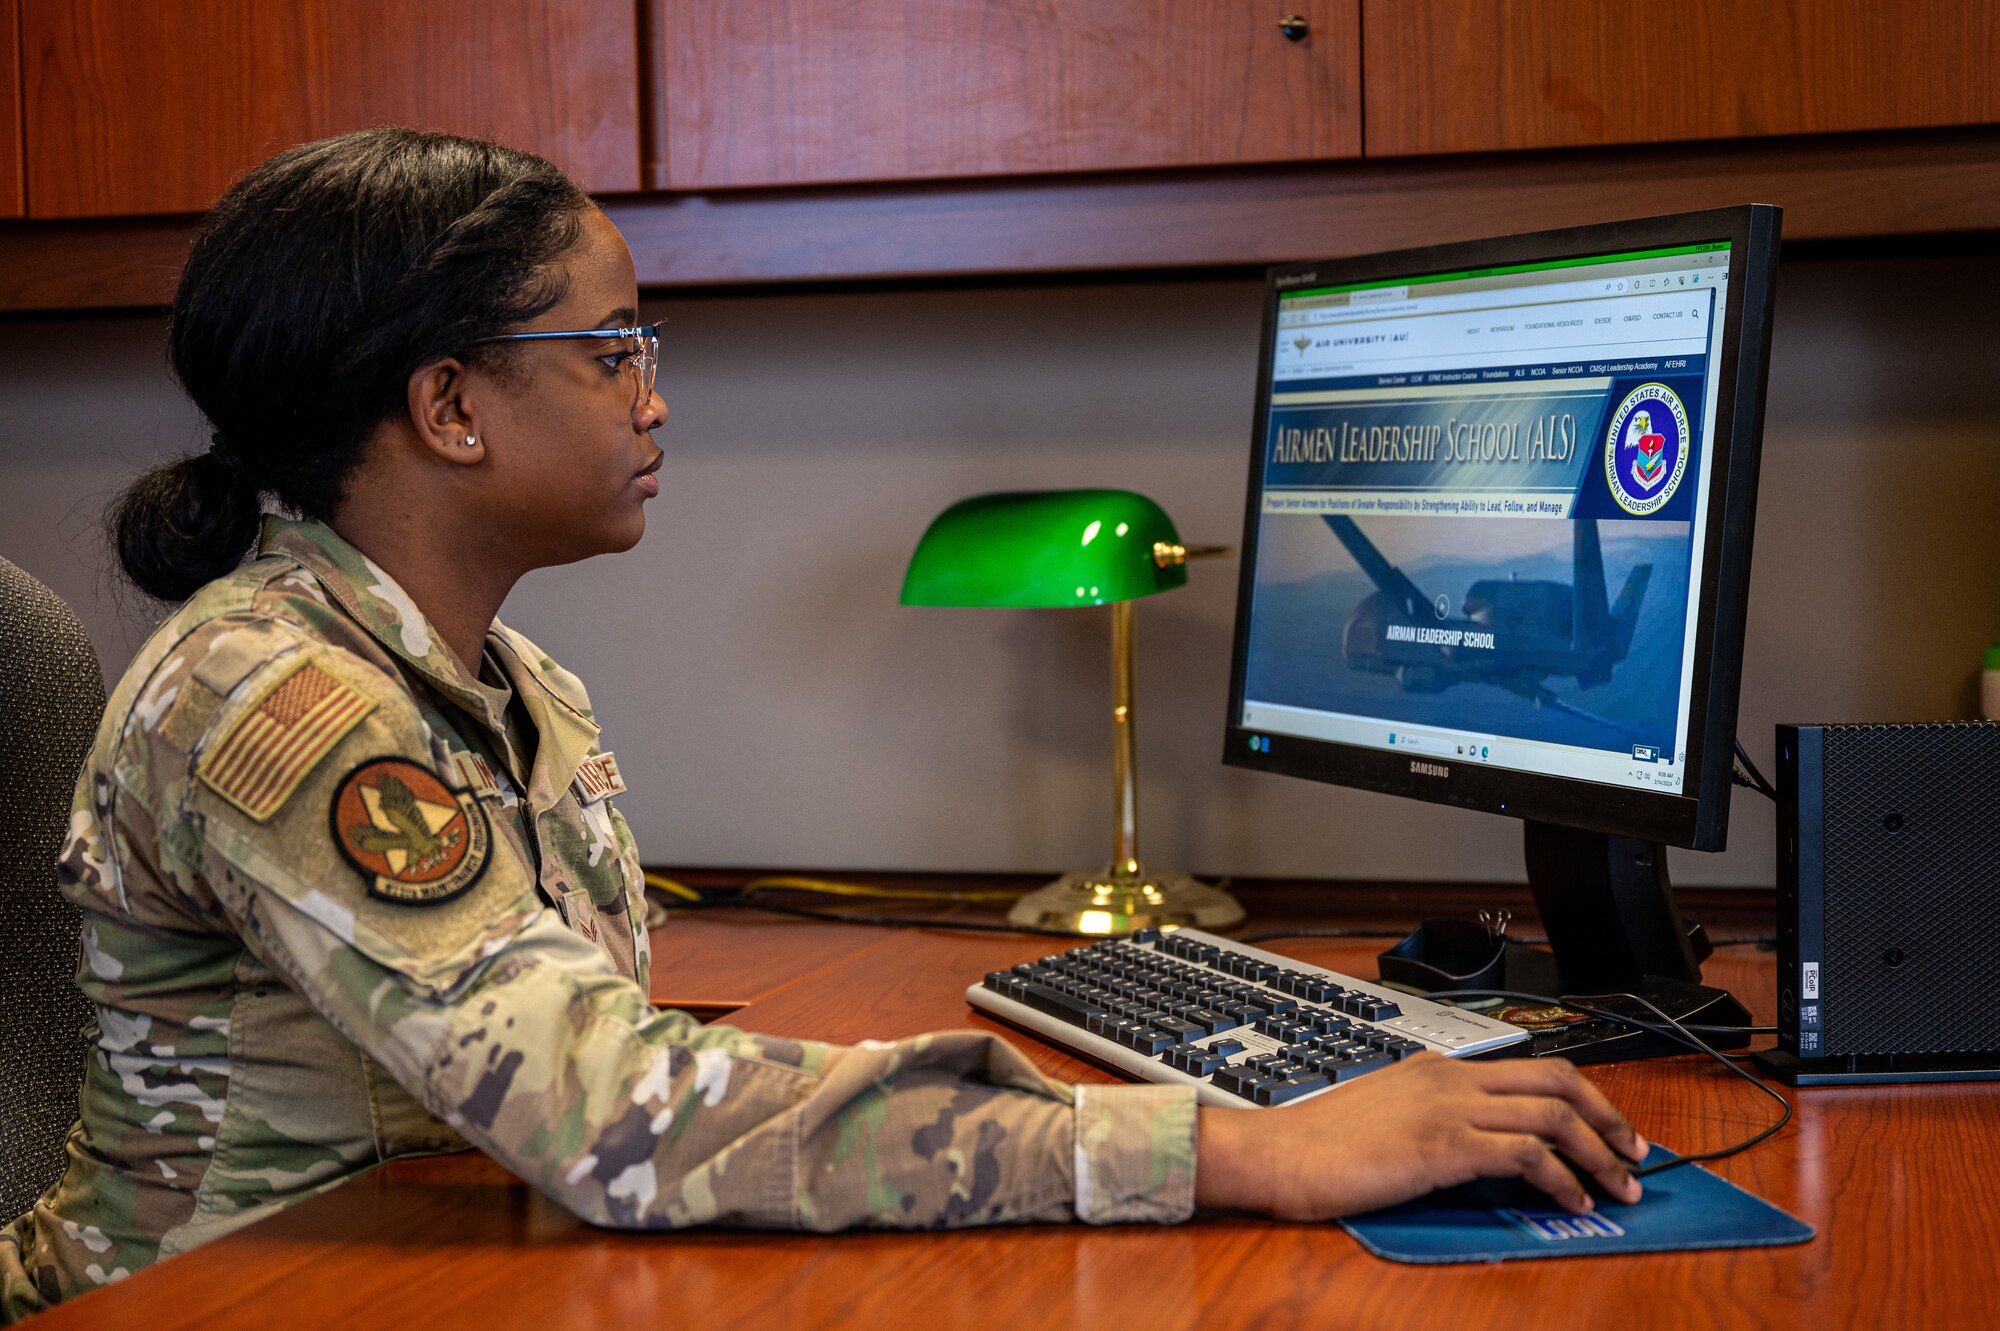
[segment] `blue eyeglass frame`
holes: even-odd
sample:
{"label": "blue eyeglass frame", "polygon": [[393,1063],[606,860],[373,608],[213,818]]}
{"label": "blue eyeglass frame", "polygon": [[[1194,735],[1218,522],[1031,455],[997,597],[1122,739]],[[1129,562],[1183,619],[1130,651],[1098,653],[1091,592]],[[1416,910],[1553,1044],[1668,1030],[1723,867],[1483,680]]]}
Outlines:
{"label": "blue eyeglass frame", "polygon": [[654,388],[658,368],[660,339],[658,325],[642,325],[629,327],[521,332],[489,336],[473,340],[469,345],[511,341],[588,340],[634,338],[639,344],[633,361],[641,368],[633,406],[636,411]]}

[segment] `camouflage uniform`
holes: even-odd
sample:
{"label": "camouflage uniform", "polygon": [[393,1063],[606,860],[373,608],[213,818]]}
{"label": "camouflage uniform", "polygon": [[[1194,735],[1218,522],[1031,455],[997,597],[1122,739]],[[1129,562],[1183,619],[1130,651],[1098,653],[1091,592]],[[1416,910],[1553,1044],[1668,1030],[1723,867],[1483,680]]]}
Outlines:
{"label": "camouflage uniform", "polygon": [[257,561],[202,590],[146,643],[113,696],[79,787],[60,879],[84,915],[79,983],[97,1008],[97,1029],[63,1179],[0,1236],[0,1309],[15,1317],[209,1240],[396,1156],[479,1147],[584,1220],[629,1229],[713,1223],[826,1230],[855,1226],[936,1227],[1025,1220],[1181,1220],[1192,1210],[1195,1113],[1188,1091],[1148,1086],[1069,1087],[1049,1082],[1006,1043],[971,1030],[847,1048],[749,1034],[648,1007],[649,959],[637,849],[609,796],[623,789],[579,683],[520,635],[495,622],[477,679],[468,677],[400,586],[326,527],[270,520]]}

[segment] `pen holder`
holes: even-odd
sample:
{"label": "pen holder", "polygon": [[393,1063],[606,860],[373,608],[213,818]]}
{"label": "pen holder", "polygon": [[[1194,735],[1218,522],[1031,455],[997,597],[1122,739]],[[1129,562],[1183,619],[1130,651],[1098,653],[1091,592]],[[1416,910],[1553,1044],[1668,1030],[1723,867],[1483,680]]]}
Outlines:
{"label": "pen holder", "polygon": [[1479,922],[1455,918],[1426,919],[1400,943],[1378,955],[1381,979],[1427,992],[1460,989],[1490,989],[1504,987],[1506,949],[1503,939],[1497,939]]}

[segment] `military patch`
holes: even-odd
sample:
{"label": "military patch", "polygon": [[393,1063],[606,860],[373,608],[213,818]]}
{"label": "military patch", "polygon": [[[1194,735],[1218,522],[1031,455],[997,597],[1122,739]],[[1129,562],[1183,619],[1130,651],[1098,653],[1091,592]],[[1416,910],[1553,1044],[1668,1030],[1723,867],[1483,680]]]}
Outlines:
{"label": "military patch", "polygon": [[390,756],[371,759],[357,766],[340,782],[329,810],[332,835],[343,856],[365,876],[370,896],[405,904],[430,905],[450,900],[471,888],[487,866],[491,841],[487,818],[471,791],[451,789],[432,771],[408,759]]}
{"label": "military patch", "polygon": [[181,688],[160,726],[159,734],[183,753],[192,753],[223,705],[223,699],[198,679],[190,678]]}
{"label": "military patch", "polygon": [[580,763],[574,783],[581,802],[591,803],[626,791],[613,754],[605,752],[588,756]]}
{"label": "military patch", "polygon": [[204,752],[196,765],[197,776],[221,797],[256,821],[264,822],[277,812],[315,765],[377,705],[374,699],[308,660],[282,673]]}
{"label": "military patch", "polygon": [[460,782],[476,796],[488,796],[501,794],[501,788],[491,767],[483,756],[470,750],[462,750],[452,753],[452,764]]}

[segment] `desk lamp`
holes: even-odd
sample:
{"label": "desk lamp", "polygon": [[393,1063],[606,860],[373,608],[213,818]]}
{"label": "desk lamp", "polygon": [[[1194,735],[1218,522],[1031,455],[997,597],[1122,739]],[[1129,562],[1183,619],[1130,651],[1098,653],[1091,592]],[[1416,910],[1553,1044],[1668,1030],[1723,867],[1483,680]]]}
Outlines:
{"label": "desk lamp", "polygon": [[1114,837],[1112,861],[1102,869],[1073,871],[1021,899],[1008,914],[1012,923],[1102,936],[1161,926],[1227,927],[1243,919],[1243,909],[1229,894],[1179,871],[1143,868],[1138,858],[1134,678],[1134,600],[1185,584],[1187,558],[1227,553],[1227,547],[1185,547],[1168,516],[1154,501],[1121,489],[991,493],[960,501],[933,521],[913,553],[900,599],[904,605],[1034,608],[1111,605],[1112,635]]}

